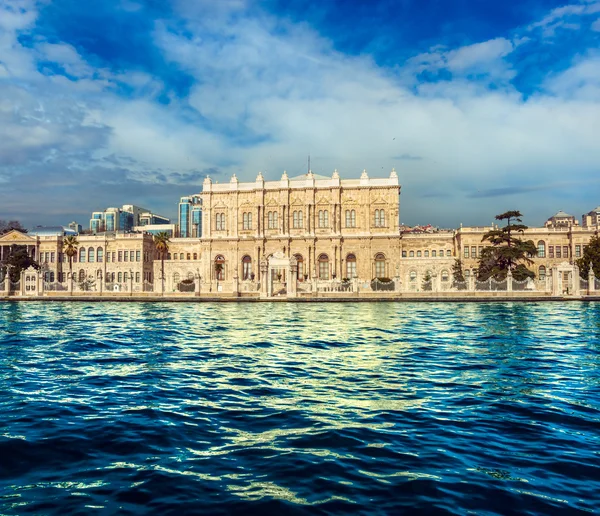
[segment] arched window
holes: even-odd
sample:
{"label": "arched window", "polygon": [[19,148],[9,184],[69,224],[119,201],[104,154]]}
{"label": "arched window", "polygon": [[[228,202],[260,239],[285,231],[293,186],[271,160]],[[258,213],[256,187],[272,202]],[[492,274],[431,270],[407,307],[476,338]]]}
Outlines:
{"label": "arched window", "polygon": [[436,250],[432,250],[431,253],[432,258],[433,258],[437,257],[437,253]]}
{"label": "arched window", "polygon": [[298,228],[303,228],[303,211],[301,210],[299,211],[298,212]]}
{"label": "arched window", "polygon": [[267,224],[268,229],[272,229],[274,227],[273,222],[273,212],[269,211],[271,212],[268,212],[268,226]]}
{"label": "arched window", "polygon": [[215,275],[216,279],[221,281],[224,280],[225,276],[225,258],[221,255],[217,255],[215,258],[214,263],[214,267]]}
{"label": "arched window", "polygon": [[102,247],[98,247],[96,251],[96,256],[98,264],[103,262],[103,249]]}
{"label": "arched window", "polygon": [[140,282],[140,272],[136,272],[135,282],[138,283]]}
{"label": "arched window", "polygon": [[537,245],[537,256],[540,258],[545,258],[545,242],[543,241],[539,241]]}
{"label": "arched window", "polygon": [[429,257],[429,252],[430,251],[426,250],[424,252],[424,257]]}
{"label": "arched window", "polygon": [[197,260],[197,255],[198,257],[197,253],[193,253],[193,260]]}
{"label": "arched window", "polygon": [[191,260],[191,253],[187,253],[186,258],[187,260]]}
{"label": "arched window", "polygon": [[417,252],[417,257],[421,257],[422,255],[422,253],[419,249]]}
{"label": "arched window", "polygon": [[85,271],[82,269],[80,269],[79,274],[79,280],[77,281],[81,282],[85,281]]}
{"label": "arched window", "polygon": [[278,212],[276,211],[274,212],[273,213],[273,229],[277,229],[278,227]]}
{"label": "arched window", "polygon": [[353,210],[351,210],[351,227],[355,228],[356,226],[356,212],[353,208]]}
{"label": "arched window", "polygon": [[346,227],[351,228],[357,227],[356,226],[356,214],[355,210],[346,210],[345,215]]}
{"label": "arched window", "polygon": [[167,260],[171,260],[172,258],[172,257],[171,253],[167,253]]}
{"label": "arched window", "polygon": [[446,256],[449,257],[453,256],[452,255],[452,254],[451,250],[447,250],[446,252]]}
{"label": "arched window", "polygon": [[318,259],[319,269],[319,279],[322,280],[328,280],[329,278],[329,259],[327,255],[325,254],[321,254]]}
{"label": "arched window", "polygon": [[415,271],[411,271],[410,274],[410,282],[416,282],[417,278],[417,272]]}
{"label": "arched window", "polygon": [[247,229],[250,230],[252,229],[252,213],[250,212],[248,212],[248,225]]}
{"label": "arched window", "polygon": [[298,222],[298,211],[294,211],[293,214],[293,222],[292,224],[293,228],[297,228],[299,227]]}
{"label": "arched window", "polygon": [[379,227],[380,223],[379,214],[379,210],[375,210],[374,219],[374,227]]}
{"label": "arched window", "polygon": [[124,272],[123,281],[126,282],[129,280],[129,276],[127,272]]}
{"label": "arched window", "polygon": [[86,260],[86,249],[82,247],[82,248],[79,249],[79,262],[84,263]]}
{"label": "arched window", "polygon": [[92,264],[95,260],[95,249],[91,247],[89,249],[88,247],[88,251],[87,255],[88,259],[87,261]]}
{"label": "arched window", "polygon": [[386,277],[385,256],[383,253],[378,253],[375,257],[375,277],[377,278],[381,278]]}
{"label": "arched window", "polygon": [[225,214],[223,213],[218,213],[215,215],[216,221],[216,228],[214,228],[218,231],[224,231],[225,229]]}
{"label": "arched window", "polygon": [[173,275],[173,281],[174,285],[175,285],[179,284],[180,280],[180,274],[177,272],[176,271]]}
{"label": "arched window", "polygon": [[245,212],[243,214],[243,230],[247,230],[248,228],[248,214],[249,213]]}
{"label": "arched window", "polygon": [[297,269],[298,281],[304,281],[304,263],[303,256],[299,254],[294,255],[294,256],[297,261]]}
{"label": "arched window", "polygon": [[328,210],[324,210],[324,228],[328,228],[329,226],[329,215]]}
{"label": "arched window", "polygon": [[385,213],[383,209],[379,210],[375,210],[375,215],[374,226],[377,227],[384,227],[385,225]]}
{"label": "arched window", "polygon": [[242,278],[243,280],[247,280],[251,279],[252,267],[252,261],[250,256],[246,255],[242,258]]}
{"label": "arched window", "polygon": [[187,280],[194,280],[194,274],[192,272],[188,272],[186,276],[187,278]]}
{"label": "arched window", "polygon": [[180,260],[184,260],[184,253],[180,253],[179,258]]}
{"label": "arched window", "polygon": [[415,256],[414,250],[413,252],[412,249],[409,253],[409,257],[411,257],[411,258]]}
{"label": "arched window", "polygon": [[539,270],[538,275],[540,280],[545,281],[546,277],[546,267],[542,265],[542,266],[539,267]]}
{"label": "arched window", "polygon": [[118,283],[121,283],[123,280],[123,276],[122,272],[118,272],[118,277],[117,275],[118,281]]}
{"label": "arched window", "polygon": [[464,272],[464,276],[467,281],[470,277],[470,269],[466,269]]}
{"label": "arched window", "polygon": [[324,222],[324,212],[323,210],[319,210],[318,215],[318,224],[319,228],[321,228],[325,227]]}
{"label": "arched window", "polygon": [[447,270],[443,270],[441,273],[441,280],[442,282],[446,282],[449,281],[449,273]]}
{"label": "arched window", "polygon": [[353,254],[348,254],[346,258],[346,277],[349,279],[355,278],[357,274],[356,269],[356,256]]}

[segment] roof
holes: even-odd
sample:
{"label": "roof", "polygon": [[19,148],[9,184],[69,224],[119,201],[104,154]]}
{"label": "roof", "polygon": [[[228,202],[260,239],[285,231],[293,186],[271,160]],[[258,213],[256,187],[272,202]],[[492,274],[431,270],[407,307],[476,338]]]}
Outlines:
{"label": "roof", "polygon": [[[325,179],[327,180],[331,179],[331,176],[325,176],[313,173],[312,176],[314,179],[319,180]],[[303,174],[301,175],[292,177],[290,180],[305,180],[309,178],[309,174]]]}
{"label": "roof", "polygon": [[573,217],[573,216],[561,210],[560,210],[551,218],[560,218],[569,217]]}
{"label": "roof", "polygon": [[71,228],[66,228],[62,226],[38,226],[29,231],[29,234],[33,235],[42,236],[55,236],[77,235],[77,232],[72,230]]}

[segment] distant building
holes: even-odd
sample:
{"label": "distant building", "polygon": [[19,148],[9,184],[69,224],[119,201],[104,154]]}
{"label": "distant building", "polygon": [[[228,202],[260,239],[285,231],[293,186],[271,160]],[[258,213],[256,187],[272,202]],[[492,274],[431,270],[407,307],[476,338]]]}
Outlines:
{"label": "distant building", "polygon": [[136,232],[142,232],[149,233],[154,235],[158,233],[164,232],[168,234],[170,238],[177,237],[178,232],[178,228],[177,224],[148,224],[146,225],[134,226],[133,231]]}
{"label": "distant building", "polygon": [[562,229],[567,228],[580,225],[576,218],[572,215],[568,214],[563,211],[559,211],[547,220],[545,224],[545,228],[555,228]]}
{"label": "distant building", "polygon": [[70,229],[78,234],[82,232],[82,225],[74,221],[72,221],[72,222],[68,224],[68,228],[70,228]]}
{"label": "distant building", "polygon": [[586,214],[582,216],[583,227],[590,229],[600,229],[600,205],[591,211]]}
{"label": "distant building", "polygon": [[127,232],[132,231],[135,226],[143,226],[157,224],[170,224],[170,219],[153,213],[149,210],[135,205],[124,205],[120,208],[112,207],[107,208],[103,211],[94,211],[90,220],[90,231],[94,234],[105,232],[114,232],[118,231]]}
{"label": "distant building", "polygon": [[202,198],[198,195],[180,197],[178,214],[179,212],[179,236],[182,238],[187,238],[191,237],[198,238],[202,236]]}

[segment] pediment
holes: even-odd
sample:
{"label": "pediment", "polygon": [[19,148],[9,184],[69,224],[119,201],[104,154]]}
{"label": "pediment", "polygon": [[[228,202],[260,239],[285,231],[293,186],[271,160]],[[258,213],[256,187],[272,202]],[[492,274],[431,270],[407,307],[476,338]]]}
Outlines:
{"label": "pediment", "polygon": [[246,201],[239,205],[239,207],[243,208],[254,207],[254,204],[249,201]]}
{"label": "pediment", "polygon": [[321,197],[316,203],[318,205],[329,205],[331,204],[331,200],[330,199],[325,197]]}
{"label": "pediment", "polygon": [[389,204],[382,198],[377,198],[376,200],[372,201],[372,204],[377,205],[385,205]]}
{"label": "pediment", "polygon": [[38,241],[36,239],[20,231],[16,230],[12,230],[5,234],[0,237],[0,242],[4,243],[8,242],[18,244],[25,243],[34,244]]}
{"label": "pediment", "polygon": [[354,205],[358,204],[356,200],[353,198],[348,198],[343,200],[343,205]]}
{"label": "pediment", "polygon": [[213,206],[213,209],[218,210],[226,209],[228,207],[223,203],[221,202]]}
{"label": "pediment", "polygon": [[273,207],[273,206],[278,207],[279,205],[280,204],[276,201],[272,199],[266,203],[266,206]]}
{"label": "pediment", "polygon": [[296,206],[300,205],[303,206],[305,204],[301,199],[297,198],[295,198],[291,203],[291,205]]}

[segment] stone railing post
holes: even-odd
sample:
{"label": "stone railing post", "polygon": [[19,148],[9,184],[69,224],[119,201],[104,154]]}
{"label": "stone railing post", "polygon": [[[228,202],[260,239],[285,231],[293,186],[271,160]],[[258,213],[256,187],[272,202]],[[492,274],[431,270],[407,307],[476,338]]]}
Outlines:
{"label": "stone railing post", "polygon": [[195,279],[195,296],[200,296],[201,290],[201,279],[202,279],[199,274],[196,274]]}
{"label": "stone railing post", "polygon": [[239,294],[239,279],[238,275],[237,270],[234,270],[233,277],[233,284],[232,288],[233,294],[237,297]]}
{"label": "stone railing post", "polygon": [[573,289],[572,294],[574,296],[579,296],[580,294],[580,280],[579,267],[576,265],[573,266],[572,277],[572,285]]}
{"label": "stone railing post", "polygon": [[512,279],[513,281],[512,271],[509,269],[507,273],[506,280],[506,291],[508,292],[512,292],[513,288]]}
{"label": "stone railing post", "polygon": [[595,289],[595,274],[590,263],[590,266],[588,274],[588,295],[590,295]]}

